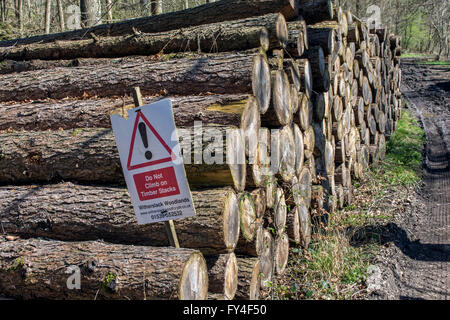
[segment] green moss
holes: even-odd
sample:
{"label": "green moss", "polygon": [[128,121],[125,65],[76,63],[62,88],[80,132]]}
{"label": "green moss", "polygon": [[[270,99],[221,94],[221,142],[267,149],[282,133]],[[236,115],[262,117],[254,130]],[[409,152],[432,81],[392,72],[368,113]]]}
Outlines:
{"label": "green moss", "polygon": [[15,271],[21,269],[24,264],[24,259],[22,258],[16,258],[13,263],[11,267],[7,270],[10,271]]}
{"label": "green moss", "polygon": [[105,279],[102,284],[103,288],[106,292],[113,292],[115,289],[116,285],[116,281],[117,277],[114,273],[110,272],[108,272],[108,273],[105,278]]}

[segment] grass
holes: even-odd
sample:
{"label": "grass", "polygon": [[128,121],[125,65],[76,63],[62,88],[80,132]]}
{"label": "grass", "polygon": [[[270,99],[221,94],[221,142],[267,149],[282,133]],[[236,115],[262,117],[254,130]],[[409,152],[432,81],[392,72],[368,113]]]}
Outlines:
{"label": "grass", "polygon": [[418,53],[404,53],[402,54],[401,54],[400,58],[423,58],[427,56],[426,54]]}
{"label": "grass", "polygon": [[450,61],[427,61],[419,63],[421,64],[428,65],[432,65],[443,66],[450,67]]}
{"label": "grass", "polygon": [[424,133],[412,115],[407,111],[403,111],[396,131],[388,141],[386,156],[378,166],[369,168],[361,181],[354,183],[355,203],[329,215],[329,222],[324,231],[313,234],[311,243],[308,249],[302,249],[297,246],[292,246],[288,268],[283,276],[273,282],[271,294],[274,299],[364,299],[367,294],[365,283],[368,275],[368,270],[381,245],[381,234],[384,226],[393,220],[395,213],[404,210],[405,201],[410,189],[416,186],[421,180],[422,152],[424,140]]}

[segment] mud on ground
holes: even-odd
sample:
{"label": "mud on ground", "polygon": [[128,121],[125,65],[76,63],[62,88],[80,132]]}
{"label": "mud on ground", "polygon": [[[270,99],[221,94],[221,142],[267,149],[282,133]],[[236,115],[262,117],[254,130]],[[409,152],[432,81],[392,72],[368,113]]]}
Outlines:
{"label": "mud on ground", "polygon": [[382,241],[385,246],[377,256],[366,285],[371,299],[436,299],[447,300],[450,296],[450,174],[450,67],[417,64],[413,62],[402,62],[402,91],[408,107],[419,120],[425,131],[426,140],[423,165],[423,184],[408,195],[409,205],[405,206],[403,211],[397,212],[393,221],[384,227],[382,234]]}

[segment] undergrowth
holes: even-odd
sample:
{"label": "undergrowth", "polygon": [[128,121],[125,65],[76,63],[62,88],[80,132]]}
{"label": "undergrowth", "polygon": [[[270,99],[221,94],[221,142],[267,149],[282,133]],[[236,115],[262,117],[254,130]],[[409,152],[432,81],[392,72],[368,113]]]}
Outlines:
{"label": "undergrowth", "polygon": [[362,180],[354,182],[354,201],[352,205],[330,214],[328,224],[322,231],[314,233],[309,248],[303,250],[300,246],[291,245],[288,267],[283,276],[274,281],[268,294],[274,299],[363,299],[367,296],[366,283],[369,267],[381,245],[383,227],[393,219],[395,213],[403,209],[409,191],[421,181],[422,154],[424,139],[424,133],[413,116],[407,111],[403,111],[396,130],[387,143],[386,157],[378,166],[367,169]]}

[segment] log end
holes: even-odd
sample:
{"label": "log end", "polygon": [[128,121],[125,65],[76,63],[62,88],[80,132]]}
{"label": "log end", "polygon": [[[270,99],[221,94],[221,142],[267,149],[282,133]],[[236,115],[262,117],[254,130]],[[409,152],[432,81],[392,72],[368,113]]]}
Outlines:
{"label": "log end", "polygon": [[180,300],[206,300],[208,296],[208,274],[206,262],[202,254],[197,252],[191,254],[183,269],[179,284],[178,296]]}

